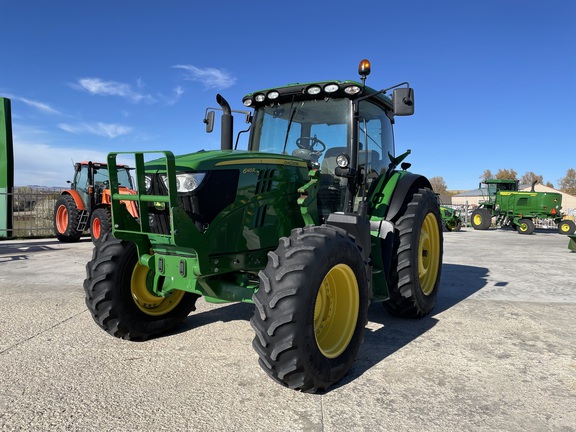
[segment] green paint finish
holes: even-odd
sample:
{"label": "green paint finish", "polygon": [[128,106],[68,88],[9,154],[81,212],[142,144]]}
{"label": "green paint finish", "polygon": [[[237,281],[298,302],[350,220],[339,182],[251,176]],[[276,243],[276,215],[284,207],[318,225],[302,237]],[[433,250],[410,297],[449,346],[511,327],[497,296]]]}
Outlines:
{"label": "green paint finish", "polygon": [[11,233],[13,226],[13,199],[12,195],[14,184],[14,169],[13,146],[11,116],[11,104],[9,99],[5,98],[0,98],[0,237],[11,237]]}
{"label": "green paint finish", "polygon": [[576,252],[576,234],[570,234],[572,235],[568,235],[569,239],[568,250],[569,248],[572,252]]}
{"label": "green paint finish", "polygon": [[[118,188],[117,172],[115,168],[110,169],[110,182],[112,198],[113,233],[116,237],[134,242],[139,247],[140,263],[154,269],[154,282],[151,291],[161,296],[175,289],[201,294],[212,301],[249,301],[256,284],[239,285],[236,280],[242,273],[255,274],[266,265],[268,252],[276,248],[279,237],[289,235],[292,228],[305,224],[298,201],[298,190],[309,181],[309,168],[301,159],[274,154],[223,151],[203,152],[176,157],[170,151],[129,153],[134,156],[138,191],[135,195],[121,194]],[[237,180],[235,184],[219,184],[220,190],[235,188],[234,199],[212,219],[205,229],[201,229],[181,204],[187,198],[176,192],[176,174],[183,172],[208,172],[217,177],[220,171]],[[147,193],[144,174],[162,173],[169,182],[165,194]],[[152,221],[157,215],[154,208],[165,214],[170,227],[162,233],[154,228]],[[139,219],[135,220],[122,205],[121,201],[135,201],[140,211]],[[146,154],[162,154],[162,158],[145,163],[144,159]],[[108,157],[109,164],[115,167],[117,156],[128,153],[110,153]],[[209,201],[218,201],[219,197],[215,194]],[[230,176],[230,171],[236,171],[236,176]],[[241,227],[235,231],[229,227]]]}
{"label": "green paint finish", "polygon": [[562,197],[561,193],[549,192],[523,191],[518,191],[518,180],[510,180],[490,179],[484,182],[488,187],[480,190],[486,193],[485,200],[479,202],[480,206],[489,210],[494,218],[496,216],[496,225],[505,225],[510,224],[519,228],[521,219],[529,218],[552,219],[557,223],[561,221],[564,215],[562,211]]}

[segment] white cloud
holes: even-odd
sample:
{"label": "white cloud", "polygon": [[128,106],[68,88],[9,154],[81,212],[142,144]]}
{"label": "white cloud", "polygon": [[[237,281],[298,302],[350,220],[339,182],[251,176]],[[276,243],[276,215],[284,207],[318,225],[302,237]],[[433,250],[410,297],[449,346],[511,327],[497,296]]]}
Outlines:
{"label": "white cloud", "polygon": [[[73,88],[80,89],[89,92],[90,94],[104,96],[116,96],[124,98],[136,103],[144,102],[149,103],[155,103],[156,99],[153,96],[133,90],[131,85],[112,81],[104,81],[99,78],[83,78],[78,80],[77,84],[72,85]],[[138,89],[143,87],[142,82],[138,79],[137,85]]]}
{"label": "white cloud", "polygon": [[19,101],[38,110],[49,114],[60,115],[61,113],[57,110],[53,108],[49,105],[45,103],[28,99],[14,95],[7,94],[3,96],[14,101]]}
{"label": "white cloud", "polygon": [[36,185],[66,187],[66,180],[72,180],[73,174],[73,162],[89,160],[102,161],[106,161],[106,154],[92,149],[64,148],[52,147],[46,144],[31,142],[21,142],[15,139],[14,148],[14,161],[15,177],[14,182],[15,186]]}
{"label": "white cloud", "polygon": [[132,127],[118,124],[108,124],[100,122],[95,123],[86,123],[70,124],[62,123],[58,125],[59,128],[65,131],[76,134],[81,134],[86,133],[101,136],[112,139],[124,135],[131,133],[133,129]]}
{"label": "white cloud", "polygon": [[172,68],[182,69],[186,71],[185,80],[198,81],[204,85],[206,89],[225,89],[234,85],[237,79],[224,70],[213,68],[201,68],[191,65],[176,65]]}
{"label": "white cloud", "polygon": [[[73,162],[90,161],[106,162],[108,153],[92,148],[71,148],[55,147],[40,142],[22,141],[15,136],[14,141],[14,165],[15,177],[14,182],[15,186],[38,185],[50,187],[67,187],[66,180],[73,180]],[[119,156],[116,162],[133,165],[133,160]]]}

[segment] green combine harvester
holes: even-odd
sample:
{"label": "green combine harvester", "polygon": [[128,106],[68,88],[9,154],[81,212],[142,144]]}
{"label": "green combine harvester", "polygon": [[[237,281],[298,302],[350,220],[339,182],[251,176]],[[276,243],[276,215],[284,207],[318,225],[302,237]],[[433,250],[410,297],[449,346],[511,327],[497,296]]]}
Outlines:
{"label": "green combine harvester", "polygon": [[561,211],[562,197],[561,193],[539,192],[534,191],[534,183],[531,191],[518,191],[518,180],[506,179],[489,179],[484,182],[485,188],[480,184],[480,190],[486,192],[485,200],[479,202],[479,207],[472,213],[471,224],[475,230],[488,230],[492,224],[492,219],[495,218],[495,225],[502,227],[511,227],[521,234],[532,234],[535,229],[534,219],[546,219],[553,220],[557,225],[560,234],[574,234],[576,227],[573,221],[566,219]]}
{"label": "green combine harvester", "polygon": [[[289,388],[307,392],[320,392],[342,379],[354,363],[365,331],[369,302],[381,302],[388,311],[401,317],[424,317],[434,308],[440,283],[443,249],[442,226],[438,203],[427,177],[406,171],[411,165],[404,161],[410,151],[395,157],[393,127],[396,117],[414,114],[414,90],[404,83],[379,91],[364,85],[371,66],[366,59],[359,66],[360,81],[330,81],[296,84],[254,92],[244,97],[243,104],[251,111],[233,111],[223,96],[217,96],[221,118],[221,150],[196,152],[176,157],[169,151],[108,154],[113,230],[95,247],[84,284],[87,306],[97,324],[114,337],[141,341],[170,332],[192,312],[199,296],[210,302],[247,302],[256,305],[250,323],[255,332],[253,344],[260,365],[272,379]],[[118,182],[117,157],[134,157],[137,194],[124,193]],[[233,113],[245,115],[250,131],[247,150],[235,149]],[[214,128],[215,108],[208,108],[204,121],[208,132]],[[136,218],[127,210],[126,202],[135,202],[139,212]]]}

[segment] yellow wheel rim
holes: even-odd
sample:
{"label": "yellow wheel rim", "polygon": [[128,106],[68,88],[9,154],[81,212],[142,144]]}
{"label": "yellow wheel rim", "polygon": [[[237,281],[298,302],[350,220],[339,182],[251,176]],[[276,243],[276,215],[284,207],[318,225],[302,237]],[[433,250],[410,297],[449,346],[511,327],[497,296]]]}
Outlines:
{"label": "yellow wheel rim", "polygon": [[481,225],[482,221],[482,216],[479,214],[475,214],[473,220],[475,225]]}
{"label": "yellow wheel rim", "polygon": [[528,229],[528,227],[526,223],[521,223],[519,226],[519,230],[523,232],[526,232]]}
{"label": "yellow wheel rim", "polygon": [[359,308],[359,291],[358,284],[355,274],[349,266],[344,264],[338,264],[329,271],[322,282],[316,300],[314,312],[314,328],[315,336],[318,347],[324,356],[328,358],[335,358],[342,354],[352,339],[358,318]]}
{"label": "yellow wheel rim", "polygon": [[431,294],[434,289],[438,275],[440,259],[440,235],[436,219],[433,213],[428,213],[424,220],[420,234],[418,246],[418,272],[420,285],[422,292],[426,295]]}
{"label": "yellow wheel rim", "polygon": [[570,225],[567,223],[561,223],[560,228],[563,233],[569,232],[570,228]]}
{"label": "yellow wheel rim", "polygon": [[149,291],[148,287],[153,281],[153,274],[148,267],[137,263],[133,271],[131,278],[131,293],[135,303],[142,312],[152,316],[160,316],[166,314],[174,309],[180,302],[185,295],[185,291],[175,290],[171,291],[171,293],[165,297],[160,297],[155,295]]}

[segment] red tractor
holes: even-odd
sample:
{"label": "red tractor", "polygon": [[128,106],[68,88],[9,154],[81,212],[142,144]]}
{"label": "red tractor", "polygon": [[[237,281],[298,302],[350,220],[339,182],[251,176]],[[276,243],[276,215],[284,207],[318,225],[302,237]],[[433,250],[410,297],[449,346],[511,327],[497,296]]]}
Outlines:
{"label": "red tractor", "polygon": [[[109,179],[107,163],[89,162],[74,163],[74,180],[71,184],[71,188],[63,191],[56,201],[54,212],[54,226],[55,234],[59,241],[66,242],[77,242],[85,230],[89,228],[93,244],[98,244],[105,233],[111,230],[111,219]],[[131,168],[126,165],[117,165],[118,179],[122,193],[136,193],[130,173]],[[134,202],[124,202],[130,214],[137,219],[138,212]]]}

